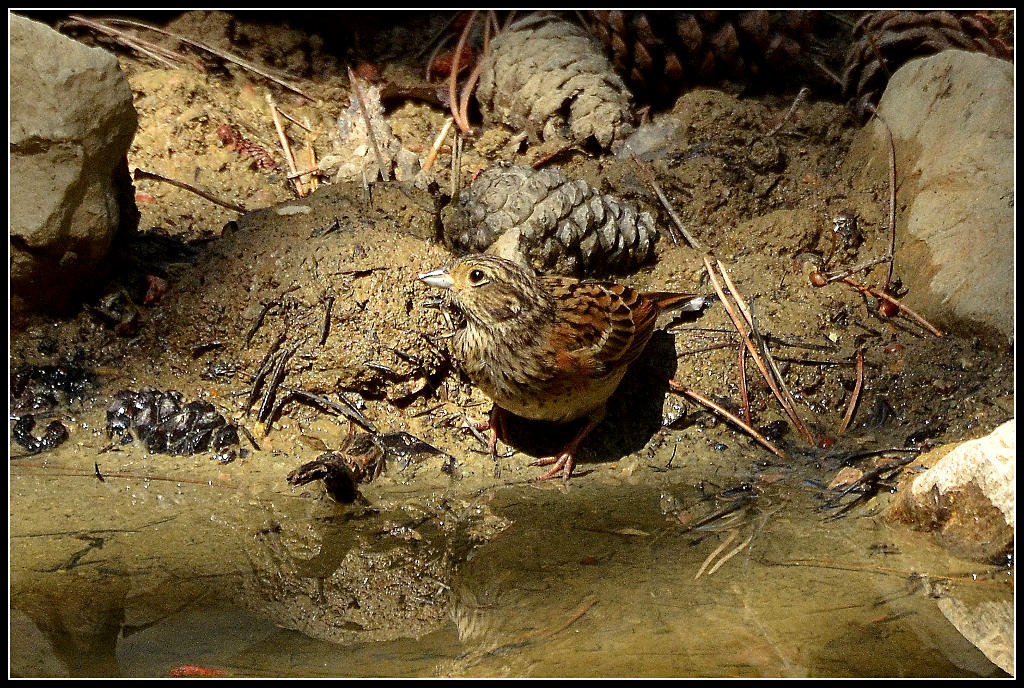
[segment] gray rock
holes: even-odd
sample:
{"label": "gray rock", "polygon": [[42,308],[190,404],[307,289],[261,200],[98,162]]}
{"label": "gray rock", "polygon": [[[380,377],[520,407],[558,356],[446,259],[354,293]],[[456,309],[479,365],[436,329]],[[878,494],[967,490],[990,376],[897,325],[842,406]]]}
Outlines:
{"label": "gray rock", "polygon": [[[878,106],[879,113],[892,130],[896,150],[897,196],[897,232],[896,271],[908,288],[906,303],[939,326],[981,336],[990,343],[1004,345],[1013,339],[1014,223],[1014,64],[978,53],[947,51],[907,63],[894,74]],[[858,135],[846,163],[862,171],[862,184],[887,189],[889,158],[885,127],[875,118]]]}
{"label": "gray rock", "polygon": [[103,260],[119,227],[137,220],[126,155],[138,124],[130,87],[115,58],[102,49],[91,48],[63,36],[43,24],[12,14],[10,18],[10,228],[11,309],[14,326],[28,310],[62,311],[75,304],[84,288],[97,283],[94,273]]}

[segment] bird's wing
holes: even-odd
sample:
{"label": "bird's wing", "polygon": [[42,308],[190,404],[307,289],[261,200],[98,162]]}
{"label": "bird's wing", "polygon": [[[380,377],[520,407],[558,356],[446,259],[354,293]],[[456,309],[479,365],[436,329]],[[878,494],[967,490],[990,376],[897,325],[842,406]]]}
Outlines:
{"label": "bird's wing", "polygon": [[660,309],[655,302],[630,287],[583,282],[557,277],[542,277],[557,307],[556,328],[552,335],[556,349],[572,359],[566,361],[564,366],[573,365],[592,369],[596,372],[612,367],[627,365],[637,358],[652,335]]}

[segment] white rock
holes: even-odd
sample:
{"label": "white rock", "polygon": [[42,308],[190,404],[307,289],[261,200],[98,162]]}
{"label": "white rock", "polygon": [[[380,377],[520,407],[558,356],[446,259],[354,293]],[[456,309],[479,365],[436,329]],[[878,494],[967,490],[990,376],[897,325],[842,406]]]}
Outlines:
{"label": "white rock", "polygon": [[1015,420],[1009,420],[984,437],[958,445],[931,468],[917,476],[911,483],[912,494],[917,498],[922,498],[930,492],[933,487],[942,495],[974,482],[992,504],[1002,512],[1007,525],[1015,529]]}

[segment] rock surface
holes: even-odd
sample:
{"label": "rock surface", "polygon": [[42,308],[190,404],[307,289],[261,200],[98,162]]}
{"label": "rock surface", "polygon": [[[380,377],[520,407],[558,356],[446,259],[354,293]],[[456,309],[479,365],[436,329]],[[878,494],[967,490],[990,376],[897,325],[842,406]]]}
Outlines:
{"label": "rock surface", "polygon": [[[981,336],[993,344],[1005,345],[1013,340],[1014,224],[1014,80],[1012,63],[981,54],[947,50],[934,56],[910,62],[893,74],[877,110],[891,129],[896,151],[897,199],[897,232],[896,271],[909,291],[905,302],[939,326]],[[858,135],[846,163],[853,169],[862,169],[861,182],[885,187],[879,198],[886,198],[889,157],[886,128],[876,117]]]}
{"label": "rock surface", "polygon": [[[916,528],[936,531],[942,541],[959,555],[989,561],[1000,561],[1012,550],[1015,525],[1015,421],[1010,420],[985,437],[956,445],[940,447],[925,454],[912,464],[905,475],[915,476],[904,481],[888,514],[893,520],[912,524]],[[922,466],[930,468],[922,473],[916,473]]]}
{"label": "rock surface", "polygon": [[12,321],[16,327],[22,315],[31,310],[62,311],[73,305],[82,291],[98,282],[94,276],[119,228],[131,222],[135,215],[126,155],[137,125],[131,90],[114,56],[101,49],[91,48],[62,36],[43,24],[12,14],[10,18],[10,162],[10,253]]}
{"label": "rock surface", "polygon": [[1009,600],[987,601],[971,606],[953,597],[945,597],[937,601],[939,609],[961,634],[982,651],[989,660],[1011,675],[1015,673],[1014,632],[1015,621],[1013,604]]}

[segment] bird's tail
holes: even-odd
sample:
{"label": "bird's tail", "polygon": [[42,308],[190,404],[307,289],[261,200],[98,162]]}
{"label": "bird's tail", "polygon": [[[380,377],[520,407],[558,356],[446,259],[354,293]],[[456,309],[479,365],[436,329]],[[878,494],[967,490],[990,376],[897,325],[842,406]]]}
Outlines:
{"label": "bird's tail", "polygon": [[669,292],[647,292],[644,295],[653,301],[659,308],[663,312],[675,311],[688,312],[696,312],[700,311],[712,300],[706,296],[685,293]]}

